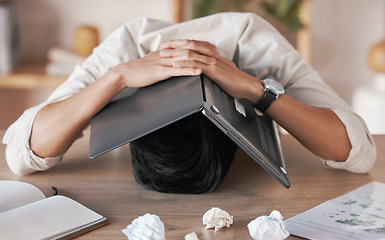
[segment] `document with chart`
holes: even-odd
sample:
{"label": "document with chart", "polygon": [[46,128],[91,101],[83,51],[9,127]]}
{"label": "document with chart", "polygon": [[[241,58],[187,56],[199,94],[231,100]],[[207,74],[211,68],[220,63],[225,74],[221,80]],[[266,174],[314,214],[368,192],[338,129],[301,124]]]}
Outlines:
{"label": "document with chart", "polygon": [[290,234],[311,239],[328,239],[332,240],[349,239],[354,240],[381,239],[385,239],[385,184],[378,182],[372,182],[357,189],[337,198],[325,202],[303,213],[286,220],[286,226]]}

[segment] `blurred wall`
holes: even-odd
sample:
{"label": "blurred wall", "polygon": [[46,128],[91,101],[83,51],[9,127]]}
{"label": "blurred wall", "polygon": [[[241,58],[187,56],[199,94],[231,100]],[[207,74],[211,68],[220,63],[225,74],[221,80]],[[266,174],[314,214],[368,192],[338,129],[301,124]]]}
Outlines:
{"label": "blurred wall", "polygon": [[[369,68],[367,61],[367,54],[370,47],[375,43],[385,37],[385,0],[310,0],[311,34],[311,63],[325,81],[349,104],[353,93],[356,88],[373,80],[373,73]],[[101,40],[121,24],[126,21],[142,16],[146,16],[170,21],[174,21],[174,0],[48,0],[17,0],[19,12],[21,42],[20,49],[22,59],[45,59],[47,50],[55,46],[59,46],[71,49],[73,45],[73,33],[76,27],[81,24],[90,24],[98,27]]]}
{"label": "blurred wall", "polygon": [[385,0],[311,0],[311,36],[312,40],[311,45],[311,62],[313,66],[320,74],[323,79],[346,101],[351,104],[351,98],[353,93],[356,88],[372,82],[374,75],[368,64],[367,57],[370,47],[377,42],[385,38]]}
{"label": "blurred wall", "polygon": [[98,27],[100,35],[100,39],[103,39],[116,28],[124,22],[135,18],[144,16],[172,21],[173,19],[173,0],[73,0],[17,0],[19,18],[20,34],[20,49],[21,59],[28,60],[45,59],[47,50],[55,46],[59,46],[71,49],[73,46],[73,34],[76,27],[82,24],[89,24]]}

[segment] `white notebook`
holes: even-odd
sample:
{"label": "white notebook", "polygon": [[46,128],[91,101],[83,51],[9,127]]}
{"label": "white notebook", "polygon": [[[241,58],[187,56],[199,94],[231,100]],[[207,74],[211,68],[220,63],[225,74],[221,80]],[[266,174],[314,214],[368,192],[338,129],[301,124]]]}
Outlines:
{"label": "white notebook", "polygon": [[40,190],[31,184],[15,181],[0,181],[0,231],[2,239],[69,239],[85,233],[94,229],[108,224],[108,220],[104,217],[70,198],[58,195],[46,198]]}

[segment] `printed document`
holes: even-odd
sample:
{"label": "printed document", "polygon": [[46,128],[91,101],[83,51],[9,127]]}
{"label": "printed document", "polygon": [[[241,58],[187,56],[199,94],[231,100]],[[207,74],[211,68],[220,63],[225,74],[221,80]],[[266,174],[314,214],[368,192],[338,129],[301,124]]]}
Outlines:
{"label": "printed document", "polygon": [[357,189],[337,198],[325,202],[303,213],[286,220],[285,223],[288,231],[293,235],[311,239],[319,239],[340,240],[344,239],[357,240],[380,239],[385,240],[385,184],[378,182],[372,182]]}

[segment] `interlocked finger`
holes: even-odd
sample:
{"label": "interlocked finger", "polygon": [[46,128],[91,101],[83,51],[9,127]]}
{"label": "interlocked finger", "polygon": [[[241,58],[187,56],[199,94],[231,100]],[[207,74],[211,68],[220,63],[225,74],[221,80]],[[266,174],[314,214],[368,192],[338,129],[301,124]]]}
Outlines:
{"label": "interlocked finger", "polygon": [[180,40],[172,40],[165,42],[160,45],[161,49],[187,49],[192,50],[200,54],[212,57],[214,57],[214,58],[219,56],[216,46],[208,42],[203,41],[191,40],[182,39]]}
{"label": "interlocked finger", "polygon": [[216,61],[216,59],[212,57],[204,55],[189,49],[164,49],[160,51],[160,56],[164,57],[165,58],[172,58],[173,62],[185,60],[195,61],[200,62],[206,64],[214,64]]}

